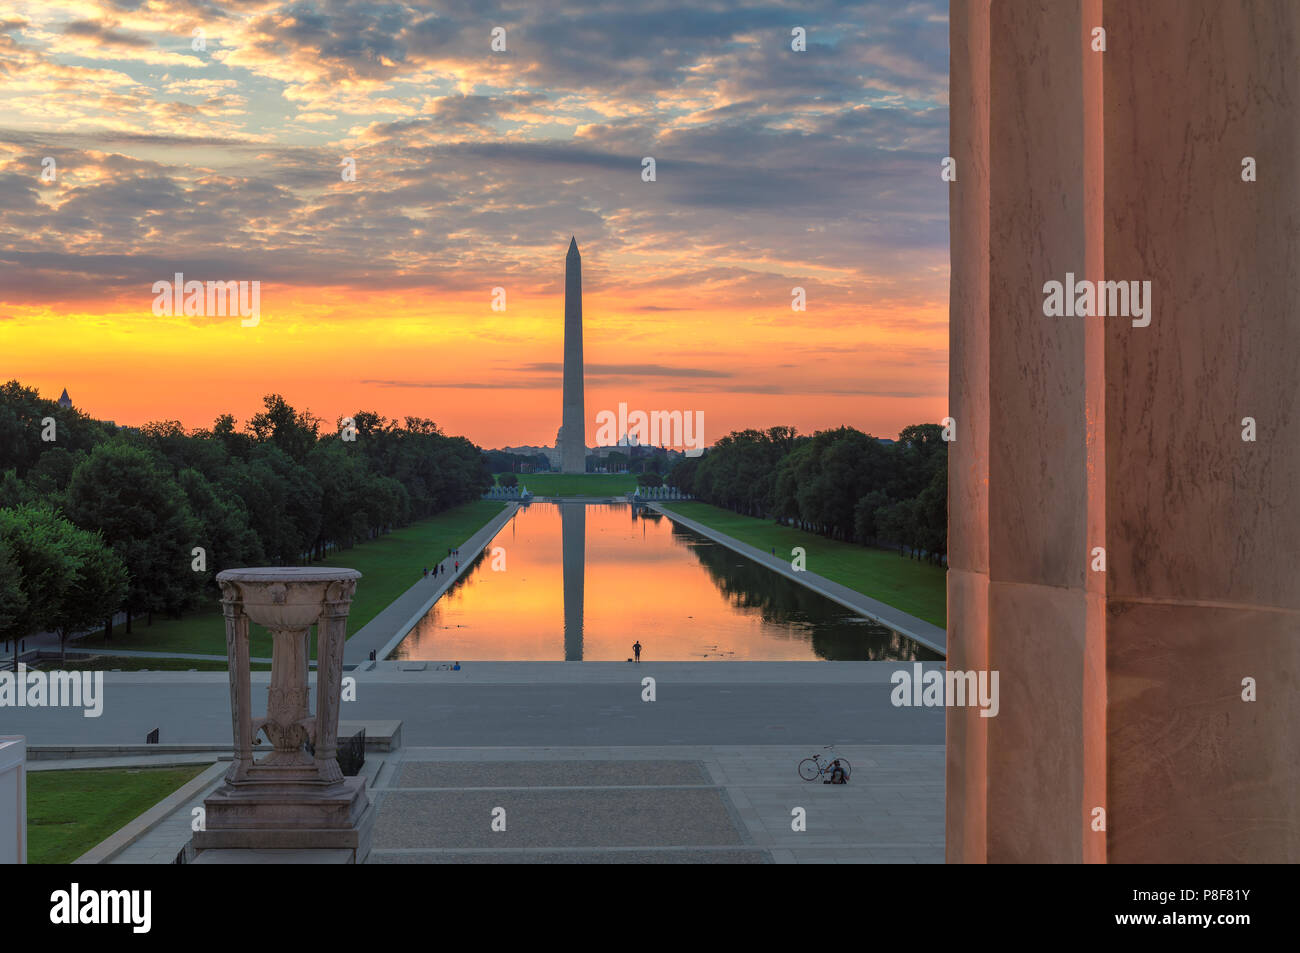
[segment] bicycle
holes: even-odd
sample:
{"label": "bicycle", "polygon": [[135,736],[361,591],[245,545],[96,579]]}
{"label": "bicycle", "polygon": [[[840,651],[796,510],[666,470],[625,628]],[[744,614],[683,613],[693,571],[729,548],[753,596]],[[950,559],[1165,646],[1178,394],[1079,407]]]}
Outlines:
{"label": "bicycle", "polygon": [[[833,745],[823,746],[828,753],[824,756],[820,754],[816,754],[799,762],[797,769],[799,776],[806,781],[812,781],[822,778],[829,781],[836,763],[843,769],[844,781],[848,781],[851,774],[851,766],[847,759],[834,755]],[[823,756],[827,759],[824,763]]]}

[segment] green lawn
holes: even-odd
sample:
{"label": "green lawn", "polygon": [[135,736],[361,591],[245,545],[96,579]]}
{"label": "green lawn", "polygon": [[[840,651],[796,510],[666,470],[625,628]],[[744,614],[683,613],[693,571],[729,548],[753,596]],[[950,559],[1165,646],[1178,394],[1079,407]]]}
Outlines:
{"label": "green lawn", "polygon": [[[536,496],[613,496],[626,494],[636,488],[636,474],[582,474],[534,473],[530,474],[516,474],[521,484]],[[504,474],[497,474],[498,482]]]}
{"label": "green lawn", "polygon": [[209,767],[206,763],[182,767],[36,771],[27,773],[28,863],[70,863]]}
{"label": "green lawn", "polygon": [[900,556],[896,551],[873,548],[832,540],[791,527],[778,525],[770,521],[740,515],[705,503],[672,501],[660,504],[682,515],[765,551],[775,548],[778,555],[788,557],[793,547],[800,546],[806,550],[806,569],[938,626],[946,628],[946,570],[942,567]]}
{"label": "green lawn", "polygon": [[[446,549],[461,545],[503,509],[503,502],[478,500],[330,556],[314,565],[353,568],[362,573],[349,615],[348,636],[354,634],[421,577],[423,568],[446,556]],[[226,655],[224,621],[217,601],[209,612],[187,614],[179,620],[156,617],[152,626],[147,626],[142,618],[133,619],[133,632],[127,636],[123,626],[116,626],[111,642],[106,642],[101,631],[74,643],[83,650],[110,647],[117,649]],[[251,627],[252,656],[271,657],[271,634],[256,625]]]}

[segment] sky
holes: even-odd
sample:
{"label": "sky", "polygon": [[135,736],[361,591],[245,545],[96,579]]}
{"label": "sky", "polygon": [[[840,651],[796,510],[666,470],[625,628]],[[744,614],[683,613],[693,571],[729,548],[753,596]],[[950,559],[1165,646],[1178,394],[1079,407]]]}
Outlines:
{"label": "sky", "polygon": [[[587,443],[595,444],[598,412],[619,408],[703,412],[705,444],[735,429],[791,425],[806,433],[847,424],[883,437],[947,414],[947,185],[939,175],[948,140],[947,4],[944,0],[843,3],[479,0],[420,3],[338,0],[0,0],[0,379],[17,379],[53,399],[66,387],[77,408],[131,426],[162,419],[205,428],[222,412],[245,421],[272,391],[329,422],[359,410],[424,417],[485,447],[552,444],[560,422],[565,251],[574,235],[583,254]],[[184,280],[260,282],[257,322],[229,313],[157,314],[155,284]],[[806,50],[793,50],[795,27],[806,33]],[[802,287],[807,310],[791,308]]]}

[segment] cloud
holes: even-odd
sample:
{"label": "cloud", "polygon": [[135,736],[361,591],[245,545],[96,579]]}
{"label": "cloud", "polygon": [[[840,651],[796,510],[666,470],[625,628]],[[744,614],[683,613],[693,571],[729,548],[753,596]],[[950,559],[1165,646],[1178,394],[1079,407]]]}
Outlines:
{"label": "cloud", "polygon": [[[587,376],[712,378],[732,376],[728,373],[716,370],[695,368],[677,368],[654,364],[616,364],[584,363],[584,370]],[[528,372],[563,372],[563,364],[558,362],[540,362],[530,364],[520,365],[516,370]]]}
{"label": "cloud", "polygon": [[[254,279],[305,288],[344,287],[367,292],[481,293],[503,284],[513,300],[556,293],[567,237],[578,234],[588,294],[617,294],[624,310],[643,314],[748,309],[752,326],[788,324],[790,288],[801,285],[825,326],[862,320],[862,296],[882,304],[940,300],[946,295],[947,191],[936,170],[947,147],[947,33],[943,2],[735,2],[699,5],[653,0],[632,7],[619,3],[400,2],[327,0],[78,0],[31,7],[0,31],[0,76],[0,302],[53,304],[131,288],[180,268],[199,277]],[[45,155],[57,159],[61,177],[51,186],[37,180]],[[508,52],[495,55],[488,46],[494,24],[507,30]],[[808,53],[789,49],[793,23],[808,28]],[[188,41],[196,25],[208,32],[208,50],[193,52]],[[644,156],[656,158],[657,181],[640,178]],[[356,159],[356,181],[339,176],[344,156]],[[178,57],[163,70],[147,68],[150,56]],[[897,310],[879,319],[906,331]],[[629,336],[652,330],[626,324]]]}

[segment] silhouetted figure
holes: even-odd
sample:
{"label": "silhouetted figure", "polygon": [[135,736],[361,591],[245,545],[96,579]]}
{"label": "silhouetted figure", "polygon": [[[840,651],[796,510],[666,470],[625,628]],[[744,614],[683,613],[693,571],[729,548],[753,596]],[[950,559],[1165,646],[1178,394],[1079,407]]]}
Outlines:
{"label": "silhouetted figure", "polygon": [[639,664],[642,647],[638,639],[634,644],[633,648],[634,652],[635,662]]}

